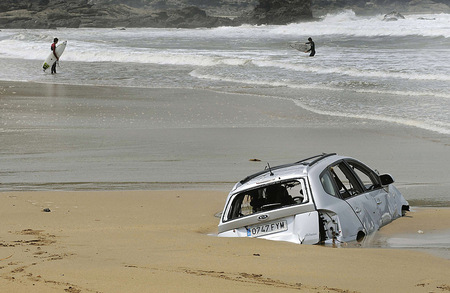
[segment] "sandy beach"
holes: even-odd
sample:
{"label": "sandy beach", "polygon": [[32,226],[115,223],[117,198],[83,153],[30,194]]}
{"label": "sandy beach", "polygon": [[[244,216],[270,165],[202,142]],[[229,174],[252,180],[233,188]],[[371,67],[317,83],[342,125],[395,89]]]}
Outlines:
{"label": "sandy beach", "polygon": [[[226,194],[218,191],[179,191],[64,192],[8,192],[0,194],[0,209],[3,228],[0,233],[0,286],[4,292],[237,292],[414,292],[450,292],[449,272],[450,260],[411,250],[363,248],[337,248],[301,245],[255,239],[215,238],[218,220],[214,215],[221,210]],[[386,235],[393,233],[417,233],[417,230],[446,229],[450,218],[450,209],[426,209],[411,213],[377,232]]]}
{"label": "sandy beach", "polygon": [[[0,219],[2,223],[0,234],[0,287],[2,292],[278,292],[450,292],[450,263],[448,259],[414,249],[408,249],[306,246],[254,239],[229,239],[216,237],[218,220],[215,215],[222,210],[228,190],[240,179],[263,168],[268,160],[272,165],[289,162],[322,152],[335,152],[360,159],[380,171],[392,174],[396,180],[396,185],[413,206],[449,206],[448,162],[450,157],[448,136],[391,123],[334,117],[311,113],[287,100],[243,94],[220,93],[202,89],[142,89],[6,82],[0,83],[1,121]],[[449,230],[450,212],[449,208],[427,208],[421,207],[376,232],[381,242],[405,234],[426,236]]]}

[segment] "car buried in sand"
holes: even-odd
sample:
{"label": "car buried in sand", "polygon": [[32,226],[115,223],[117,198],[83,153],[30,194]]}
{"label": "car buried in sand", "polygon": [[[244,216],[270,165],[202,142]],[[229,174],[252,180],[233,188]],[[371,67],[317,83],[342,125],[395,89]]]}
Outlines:
{"label": "car buried in sand", "polygon": [[253,237],[304,244],[335,244],[353,241],[362,241],[366,236],[404,214],[409,208],[409,204],[393,184],[394,180],[389,174],[378,175],[378,173],[356,159],[335,154],[322,154],[293,163],[274,167],[267,166],[265,170],[249,176],[237,183],[229,194],[218,227],[219,237]]}

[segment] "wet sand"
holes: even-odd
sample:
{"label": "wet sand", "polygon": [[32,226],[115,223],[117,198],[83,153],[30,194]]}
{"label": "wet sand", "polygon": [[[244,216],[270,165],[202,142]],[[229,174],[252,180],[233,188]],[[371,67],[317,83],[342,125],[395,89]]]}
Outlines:
{"label": "wet sand", "polygon": [[[227,193],[215,191],[176,191],[71,192],[0,192],[0,213],[3,228],[0,232],[0,286],[4,292],[234,292],[364,292],[448,292],[450,288],[450,261],[426,253],[401,249],[351,248],[337,248],[301,245],[257,239],[220,238],[210,235],[216,233],[218,220],[214,215],[222,209]],[[450,213],[445,209],[424,210],[412,213],[390,224],[378,232],[387,234],[401,232],[444,228],[450,219]]]}
{"label": "wet sand", "polygon": [[227,192],[234,183],[250,174],[262,170],[268,162],[272,166],[291,162],[323,152],[333,152],[358,158],[381,173],[391,173],[396,181],[396,185],[412,205],[450,206],[448,170],[450,136],[395,124],[369,120],[349,119],[315,114],[295,105],[293,101],[245,94],[231,94],[202,89],[160,89],[124,88],[25,83],[0,81],[0,144],[2,167],[0,191],[22,190],[135,190],[188,188],[217,189]]}
{"label": "wet sand", "polygon": [[[217,232],[218,219],[214,215],[221,211],[228,191],[236,181],[263,168],[269,162],[273,165],[290,162],[322,152],[333,152],[358,158],[380,171],[393,174],[397,186],[412,205],[449,205],[448,181],[449,137],[396,124],[331,117],[314,114],[294,105],[291,101],[257,96],[221,93],[199,89],[143,89],[0,82],[0,158],[2,162],[0,188],[0,218],[3,228],[0,232],[0,288],[9,292],[223,292],[237,291],[264,292],[303,290],[309,292],[450,292],[448,259],[415,250],[401,249],[354,248],[337,249],[317,246],[306,246],[252,239],[226,239],[207,235]],[[383,228],[376,234],[383,242],[404,234],[417,234],[420,229],[427,238],[429,231],[447,231],[450,216],[447,208],[439,209],[419,209]],[[113,191],[133,189],[143,191]]]}

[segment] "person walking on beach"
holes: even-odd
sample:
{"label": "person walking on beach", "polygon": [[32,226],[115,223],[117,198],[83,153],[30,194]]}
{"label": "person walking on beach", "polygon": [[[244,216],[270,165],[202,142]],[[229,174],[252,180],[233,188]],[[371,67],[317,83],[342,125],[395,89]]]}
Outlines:
{"label": "person walking on beach", "polygon": [[58,38],[54,38],[54,41],[51,46],[51,49],[53,53],[56,58],[57,61],[54,62],[51,68],[51,74],[56,74],[56,65],[59,59],[59,55],[58,57],[55,50],[56,50],[56,45],[58,42]]}
{"label": "person walking on beach", "polygon": [[310,55],[308,56],[312,56],[311,57],[315,55],[316,51],[315,50],[315,44],[312,39],[311,37],[308,38],[308,42],[304,44],[310,45],[310,49],[306,51],[305,52],[305,53],[310,52]]}

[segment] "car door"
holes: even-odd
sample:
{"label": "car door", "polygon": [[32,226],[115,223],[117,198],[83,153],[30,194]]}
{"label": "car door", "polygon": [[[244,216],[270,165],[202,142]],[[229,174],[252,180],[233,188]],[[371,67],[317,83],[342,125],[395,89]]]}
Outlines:
{"label": "car door", "polygon": [[371,197],[375,202],[377,211],[375,221],[377,221],[378,226],[380,227],[392,221],[392,209],[389,204],[389,195],[387,191],[383,188],[379,180],[379,176],[372,170],[368,167],[359,162],[351,160],[346,161],[359,181],[368,197]]}
{"label": "car door", "polygon": [[366,230],[366,235],[378,229],[379,227],[380,216],[375,199],[362,185],[359,179],[350,167],[345,161],[342,161],[331,168],[331,173],[338,188],[341,198],[345,200],[357,216]]}

